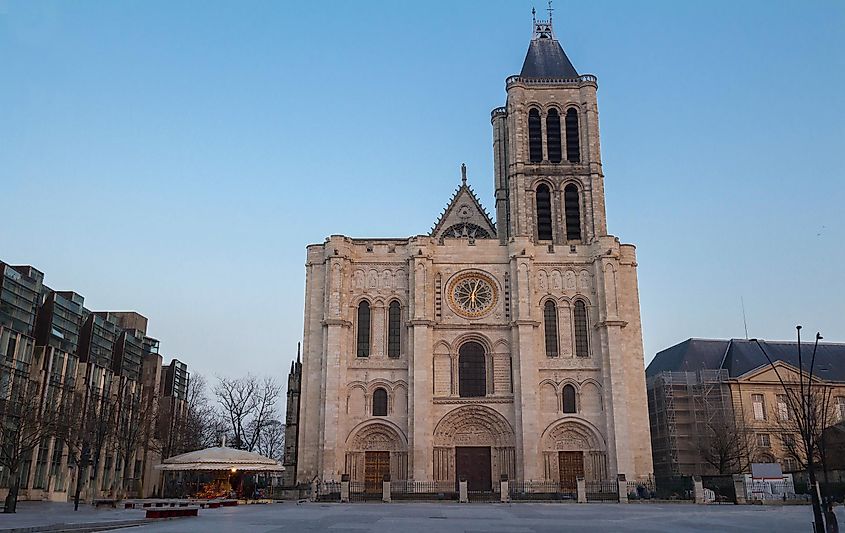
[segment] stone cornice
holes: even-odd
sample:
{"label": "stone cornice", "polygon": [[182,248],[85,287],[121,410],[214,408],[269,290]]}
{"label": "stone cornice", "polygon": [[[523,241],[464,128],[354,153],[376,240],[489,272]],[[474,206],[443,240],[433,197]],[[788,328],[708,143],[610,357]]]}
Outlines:
{"label": "stone cornice", "polygon": [[433,404],[475,404],[498,403],[513,403],[514,399],[513,396],[493,396],[489,397],[471,398],[449,397],[437,397],[433,398]]}
{"label": "stone cornice", "polygon": [[621,320],[606,320],[596,324],[594,327],[597,329],[599,328],[614,327],[618,327],[623,328],[627,326],[628,322]]}
{"label": "stone cornice", "polygon": [[347,320],[341,319],[325,319],[320,323],[325,326],[336,326],[351,327],[353,322]]}
{"label": "stone cornice", "polygon": [[408,321],[407,320],[407,324],[411,326],[434,326],[435,322],[429,319],[413,319]]}

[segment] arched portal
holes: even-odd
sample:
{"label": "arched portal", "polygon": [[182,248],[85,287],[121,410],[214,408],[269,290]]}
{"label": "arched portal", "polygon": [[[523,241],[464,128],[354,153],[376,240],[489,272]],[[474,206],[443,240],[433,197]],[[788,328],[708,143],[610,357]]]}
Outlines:
{"label": "arched portal", "polygon": [[367,490],[381,491],[381,484],[384,476],[389,474],[391,479],[407,479],[407,438],[399,427],[386,420],[364,422],[353,428],[347,439],[345,472],[349,473],[352,480],[366,483]]}
{"label": "arched portal", "polygon": [[564,490],[575,490],[575,481],[579,476],[589,480],[604,480],[608,478],[605,440],[597,428],[585,421],[574,418],[565,418],[550,424],[541,436],[540,443],[544,464],[545,479],[559,482]]}
{"label": "arched portal", "polygon": [[493,481],[499,479],[502,474],[507,474],[509,479],[515,479],[515,438],[512,426],[503,415],[488,407],[480,405],[469,405],[452,410],[439,421],[434,431],[434,476],[437,481],[455,481],[462,477],[467,479],[470,490],[491,490]]}

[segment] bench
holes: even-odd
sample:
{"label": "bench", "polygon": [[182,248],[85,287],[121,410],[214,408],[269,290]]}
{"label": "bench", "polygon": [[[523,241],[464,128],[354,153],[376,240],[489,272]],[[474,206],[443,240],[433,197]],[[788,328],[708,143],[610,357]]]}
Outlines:
{"label": "bench", "polygon": [[103,506],[114,508],[116,509],[117,507],[118,500],[114,499],[95,499],[93,503],[94,503],[95,508],[99,508]]}
{"label": "bench", "polygon": [[187,507],[164,507],[148,508],[146,511],[146,518],[150,519],[169,518],[198,516],[199,507],[195,506],[191,506]]}

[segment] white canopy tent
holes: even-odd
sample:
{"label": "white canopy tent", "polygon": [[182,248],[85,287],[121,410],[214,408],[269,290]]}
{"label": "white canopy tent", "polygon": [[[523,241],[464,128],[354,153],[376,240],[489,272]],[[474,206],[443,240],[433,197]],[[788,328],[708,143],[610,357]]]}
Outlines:
{"label": "white canopy tent", "polygon": [[256,453],[230,448],[223,446],[218,446],[190,452],[165,459],[161,464],[154,467],[159,470],[170,471],[221,471],[280,472],[285,470],[283,466],[275,460]]}

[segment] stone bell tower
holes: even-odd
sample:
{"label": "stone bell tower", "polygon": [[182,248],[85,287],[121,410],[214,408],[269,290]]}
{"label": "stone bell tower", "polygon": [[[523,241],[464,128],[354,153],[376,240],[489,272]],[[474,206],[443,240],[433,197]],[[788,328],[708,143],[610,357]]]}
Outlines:
{"label": "stone bell tower", "polygon": [[529,237],[539,244],[588,244],[607,234],[597,106],[597,78],[591,74],[578,74],[555,36],[550,12],[548,21],[534,19],[532,39],[520,74],[508,77],[506,81],[507,101],[505,106],[494,109],[492,113],[497,228],[500,241],[505,244],[511,237]]}

